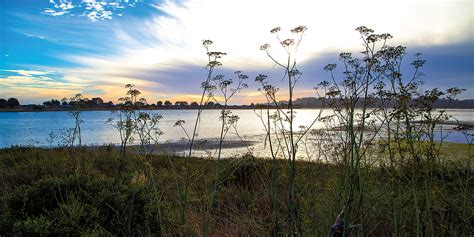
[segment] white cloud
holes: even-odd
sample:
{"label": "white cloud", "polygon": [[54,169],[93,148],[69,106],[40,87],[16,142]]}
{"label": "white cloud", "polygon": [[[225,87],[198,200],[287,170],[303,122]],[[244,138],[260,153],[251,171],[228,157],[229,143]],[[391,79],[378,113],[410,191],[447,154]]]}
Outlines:
{"label": "white cloud", "polygon": [[[308,29],[299,51],[300,60],[306,60],[317,57],[319,53],[346,50],[360,50],[360,40],[355,28],[363,24],[381,33],[388,32],[395,36],[392,41],[396,44],[418,45],[416,44],[430,45],[450,43],[465,40],[472,36],[470,0],[458,1],[430,1],[420,0],[416,1],[402,0],[395,3],[387,0],[374,0],[352,1],[346,0],[318,1],[295,0],[290,2],[270,0],[259,1],[249,0],[228,1],[214,0],[190,0],[182,3],[171,1],[152,5],[161,11],[153,18],[115,28],[117,38],[111,56],[71,56],[67,58],[92,68],[107,68],[111,70],[119,69],[125,66],[140,69],[152,67],[176,68],[186,64],[201,65],[205,63],[204,51],[200,43],[202,39],[212,39],[215,43],[214,49],[229,53],[224,59],[224,64],[239,68],[273,66],[259,49],[260,45],[267,42],[276,45],[276,40],[268,31],[276,26],[282,26],[283,38],[294,36],[288,31],[292,28],[301,25],[306,25]],[[145,33],[136,35],[136,31]]]}
{"label": "white cloud", "polygon": [[75,8],[71,0],[60,0],[54,1],[56,0],[50,0],[49,2],[53,5],[54,9],[50,8],[46,8],[43,12],[45,14],[53,16],[60,16],[71,13],[69,11]]}
{"label": "white cloud", "polygon": [[4,88],[8,91],[17,88],[22,88],[20,89],[29,88],[46,89],[51,90],[55,89],[62,90],[75,91],[79,91],[87,88],[87,84],[76,83],[72,81],[66,80],[60,81],[53,77],[57,76],[55,72],[50,72],[34,70],[2,70],[4,71],[16,74],[17,75],[11,75],[0,77],[0,82]]}
{"label": "white cloud", "polygon": [[[99,20],[110,20],[115,13],[119,16],[123,16],[121,12],[125,7],[121,1],[114,2],[106,1],[87,0],[83,0],[74,5],[72,0],[50,0],[51,5],[52,4],[53,8],[46,8],[42,13],[53,16],[60,16],[67,15],[72,16],[77,15],[87,17],[90,21],[95,22]],[[132,4],[131,7],[135,7]],[[73,12],[73,9],[77,11]]]}
{"label": "white cloud", "polygon": [[82,81],[78,81],[73,78],[62,75],[56,72],[40,70],[20,69],[22,70],[2,70],[10,74],[0,76],[0,95],[7,97],[17,97],[21,99],[23,104],[25,102],[34,103],[38,103],[38,99],[43,100],[54,98],[59,99],[71,96],[75,94],[92,88],[89,82]]}
{"label": "white cloud", "polygon": [[46,9],[42,12],[47,15],[54,16],[61,16],[66,14],[70,12],[68,11],[57,11],[53,9],[49,8]]}
{"label": "white cloud", "polygon": [[[448,44],[472,40],[472,0],[402,0],[398,1],[380,0],[366,0],[356,1],[348,0],[318,1],[296,0],[291,1],[273,0],[236,0],[232,1],[212,0],[191,0],[179,2],[169,0],[152,6],[157,9],[156,15],[148,19],[124,21],[119,25],[112,25],[111,29],[115,31],[110,40],[110,54],[62,55],[64,59],[80,64],[80,73],[76,75],[78,69],[64,71],[69,76],[77,76],[86,81],[104,83],[111,92],[113,86],[118,86],[130,81],[145,86],[151,85],[150,78],[142,78],[139,73],[151,70],[178,71],[185,65],[204,66],[207,62],[200,40],[209,39],[214,41],[213,49],[229,53],[223,60],[224,66],[235,69],[269,68],[275,65],[258,49],[262,43],[269,43],[273,45],[272,51],[279,57],[276,40],[269,30],[276,26],[282,27],[282,38],[292,37],[289,29],[301,25],[309,27],[299,51],[300,62],[308,61],[328,52],[334,53],[342,51],[359,51],[361,44],[355,28],[362,25],[372,28],[379,33],[387,32],[394,35],[393,44],[402,44],[407,46]],[[110,5],[88,0],[84,4],[89,4],[87,9],[89,19],[93,21],[112,18],[113,13],[103,13]],[[154,79],[158,84],[162,79],[158,73]]]}
{"label": "white cloud", "polygon": [[90,20],[94,22],[98,20],[111,19],[112,19],[112,11],[107,10],[103,7],[111,6],[113,8],[117,8],[117,6],[120,6],[119,3],[112,5],[108,4],[105,2],[97,2],[93,1],[95,2],[86,2],[85,8],[86,10],[84,13]]}
{"label": "white cloud", "polygon": [[59,3],[61,4],[56,4],[55,7],[64,10],[62,11],[66,11],[74,8],[74,4],[73,6],[72,2],[62,1],[64,2]]}
{"label": "white cloud", "polygon": [[47,75],[48,73],[47,71],[33,70],[2,70],[4,71],[19,74],[17,75],[25,76],[29,77],[30,76]]}

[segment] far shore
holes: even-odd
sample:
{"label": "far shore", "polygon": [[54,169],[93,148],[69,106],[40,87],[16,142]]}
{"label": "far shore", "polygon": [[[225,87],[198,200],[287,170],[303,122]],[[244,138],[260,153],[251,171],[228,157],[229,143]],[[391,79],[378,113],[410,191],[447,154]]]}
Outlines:
{"label": "far shore", "polygon": [[[3,112],[58,112],[71,111],[71,109],[57,108],[45,109],[39,110],[23,108],[15,108],[13,109],[0,109],[0,113]],[[168,107],[162,106],[164,107],[147,107],[137,108],[137,110],[145,110],[149,111],[156,110],[196,110],[200,108],[196,107]],[[254,106],[231,106],[223,107],[225,106],[215,107],[206,107],[208,106],[201,108],[204,110],[210,110],[233,109],[256,109],[256,107]],[[79,110],[82,111],[112,111],[121,110],[118,108],[83,108]]]}
{"label": "far shore", "polygon": [[[21,108],[10,108],[8,109],[0,109],[0,113],[5,112],[57,112],[72,111],[68,108],[47,108],[43,109]],[[260,109],[265,109],[268,107],[257,105],[258,106],[246,105],[235,105],[233,106],[205,106],[200,109],[205,110],[215,110],[230,109],[237,110]],[[136,109],[139,110],[153,111],[157,110],[198,110],[200,107],[188,106],[168,106],[156,107],[148,106],[146,107],[141,107]],[[81,108],[80,111],[116,111],[121,109],[117,107],[104,107],[102,108]],[[292,108],[297,109],[327,109],[324,107],[300,106],[296,105]],[[474,109],[474,108],[461,108],[453,107],[451,108],[445,108],[447,109],[470,110]],[[270,106],[269,109],[276,109],[276,106]]]}

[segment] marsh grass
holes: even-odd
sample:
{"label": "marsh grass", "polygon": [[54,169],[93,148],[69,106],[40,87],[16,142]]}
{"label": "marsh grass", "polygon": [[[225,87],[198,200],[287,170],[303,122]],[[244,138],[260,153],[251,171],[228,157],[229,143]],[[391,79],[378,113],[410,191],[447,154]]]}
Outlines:
{"label": "marsh grass", "polygon": [[[257,159],[251,156],[216,161],[198,158],[168,157],[164,155],[151,155],[154,171],[151,177],[142,176],[143,162],[138,154],[129,154],[124,162],[120,184],[116,189],[114,156],[120,156],[120,152],[114,147],[85,148],[84,171],[79,175],[74,173],[74,165],[68,157],[69,148],[47,149],[19,147],[0,150],[0,172],[1,194],[0,234],[67,235],[91,234],[108,235],[146,235],[160,233],[168,235],[182,234],[197,235],[203,233],[204,221],[208,215],[209,188],[215,180],[213,162],[219,162],[221,168],[218,173],[219,189],[215,194],[215,207],[210,220],[210,235],[265,235],[273,231],[271,195],[262,183],[261,176],[270,177],[274,169],[281,174],[274,182],[278,187],[277,199],[284,203],[288,189],[286,173],[287,165],[284,160]],[[340,208],[338,196],[338,179],[345,174],[341,165],[296,161],[299,171],[295,178],[297,187],[305,187],[299,194],[300,201],[298,206],[301,219],[301,229],[306,235],[325,236]],[[472,204],[472,199],[464,199],[473,195],[473,180],[466,180],[469,171],[461,161],[451,160],[435,171],[431,190],[436,194],[433,198],[435,229],[439,236],[459,236],[473,231],[468,220],[462,219],[472,215]],[[389,169],[382,167],[365,170],[366,190],[365,196],[370,206],[364,206],[365,221],[369,223],[366,235],[372,236],[385,236],[393,234],[390,224],[394,217],[387,211],[397,200],[401,200],[406,207],[401,210],[403,215],[411,215],[410,192],[406,192],[406,178],[403,173],[410,174],[410,168],[409,164],[397,175],[392,175]],[[188,190],[187,226],[180,225],[179,200],[175,198],[174,173],[186,175],[185,168],[191,168],[193,173],[200,173]],[[287,205],[278,205],[277,214],[281,233],[285,236]],[[468,145],[446,144],[444,150],[462,156],[469,149]],[[401,220],[404,233],[413,233],[415,227],[411,219]],[[398,197],[394,201],[392,183],[401,189]],[[147,179],[153,179],[154,189],[147,187]],[[168,159],[173,159],[174,172]],[[387,178],[399,180],[395,182],[387,182]],[[423,190],[419,190],[419,195],[423,195]]]}

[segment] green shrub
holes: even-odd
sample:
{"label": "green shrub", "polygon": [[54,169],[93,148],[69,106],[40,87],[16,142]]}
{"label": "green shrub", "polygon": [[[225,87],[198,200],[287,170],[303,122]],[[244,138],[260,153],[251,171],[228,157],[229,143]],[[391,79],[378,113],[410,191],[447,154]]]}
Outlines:
{"label": "green shrub", "polygon": [[7,195],[6,202],[6,209],[3,215],[0,233],[31,234],[41,235],[45,234],[76,235],[86,232],[94,233],[97,229],[116,235],[126,235],[150,232],[159,232],[159,225],[155,205],[151,201],[153,197],[144,187],[137,185],[131,187],[122,182],[117,188],[113,179],[102,176],[69,176],[64,178],[46,178],[28,185],[24,185]]}

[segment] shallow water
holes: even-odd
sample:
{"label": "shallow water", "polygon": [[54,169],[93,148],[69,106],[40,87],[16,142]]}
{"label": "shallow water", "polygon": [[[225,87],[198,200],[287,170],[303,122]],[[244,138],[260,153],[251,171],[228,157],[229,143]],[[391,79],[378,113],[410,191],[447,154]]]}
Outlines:
{"label": "shallow water", "polygon": [[[74,127],[74,122],[67,111],[57,111],[53,112],[0,112],[0,147],[7,147],[15,145],[57,146],[60,141],[59,135],[66,129]],[[111,125],[107,124],[107,120],[116,116],[109,111],[85,111],[80,115],[84,122],[81,126],[83,138],[83,143],[89,145],[116,144],[120,143],[120,138],[118,133]],[[249,110],[233,110],[232,113],[239,116],[238,127],[239,132],[243,139],[249,141],[249,146],[256,155],[268,156],[269,152],[264,146],[265,129],[258,115],[259,111]],[[180,127],[172,127],[177,120],[185,120],[184,128],[191,134],[196,116],[196,110],[162,110],[149,112],[162,115],[163,119],[160,123],[160,128],[164,133],[160,138],[161,142],[171,144],[176,143],[186,136]],[[198,138],[212,141],[218,139],[220,128],[220,110],[203,110],[198,132]],[[321,110],[315,109],[298,109],[296,112],[295,127],[302,125],[309,125]],[[454,109],[448,111],[450,115],[462,122],[474,123],[474,110],[466,110]],[[444,140],[456,142],[466,142],[465,136],[458,132],[446,132],[442,135],[448,135]],[[242,146],[231,146],[224,151],[224,156],[240,155],[248,150]],[[226,139],[231,140],[238,140],[237,136],[229,133]],[[56,137],[52,142],[47,140],[51,132]],[[323,124],[318,122],[312,128],[322,128]],[[332,111],[324,110],[323,115],[329,115]]]}

